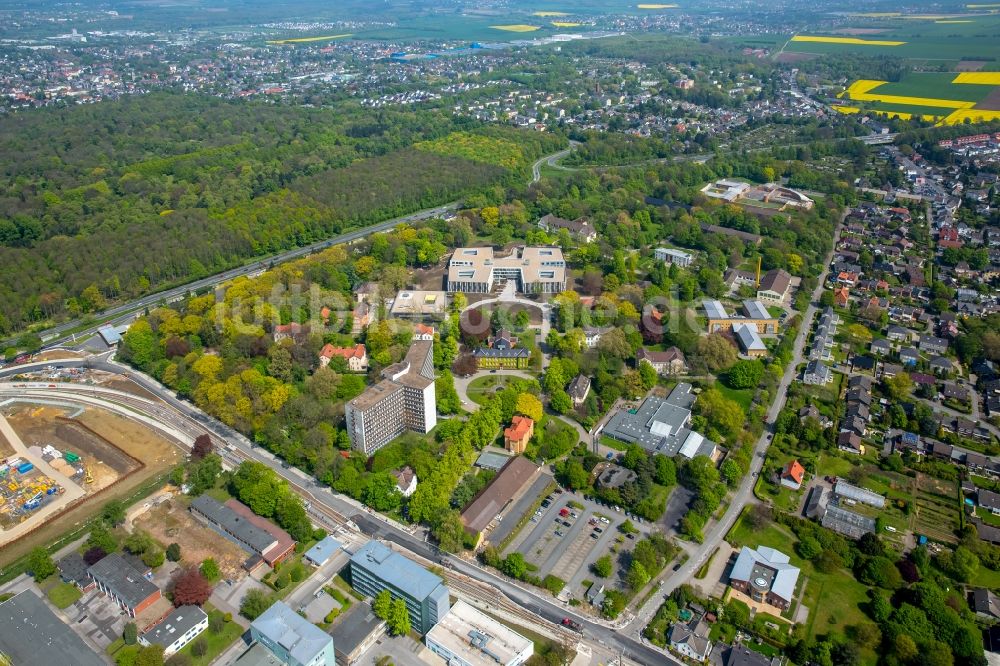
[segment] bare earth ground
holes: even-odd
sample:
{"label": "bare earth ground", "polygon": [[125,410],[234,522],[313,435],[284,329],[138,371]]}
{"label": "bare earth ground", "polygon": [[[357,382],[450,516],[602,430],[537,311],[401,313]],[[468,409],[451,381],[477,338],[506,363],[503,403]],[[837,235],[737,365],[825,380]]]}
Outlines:
{"label": "bare earth ground", "polygon": [[84,357],[83,353],[70,350],[58,349],[47,350],[34,355],[32,358],[32,362],[42,362],[63,359],[78,359]]}
{"label": "bare earth ground", "polygon": [[983,100],[974,107],[975,109],[992,110],[1000,110],[1000,86],[998,86],[993,88],[992,92]]}
{"label": "bare earth ground", "polygon": [[[181,462],[184,457],[183,452],[169,440],[145,426],[102,410],[89,408],[77,419],[104,440],[105,446],[110,445],[139,460],[144,466],[122,479],[117,484],[93,497],[87,499],[40,527],[29,535],[0,549],[0,566],[5,566],[28,553],[35,546],[54,542],[75,526],[89,519],[100,511],[104,504],[112,499],[130,496],[138,487]],[[14,418],[11,422],[20,434],[20,425]]]}
{"label": "bare earth ground", "polygon": [[127,379],[123,379],[120,375],[114,375],[107,373],[101,373],[105,377],[101,379],[96,379],[98,384],[106,388],[122,391],[145,398],[153,400],[159,400],[156,396],[132,381]]}
{"label": "bare earth ground", "polygon": [[10,456],[14,453],[14,449],[5,438],[1,432],[0,434],[0,457],[6,458]]}
{"label": "bare earth ground", "polygon": [[157,540],[165,545],[175,542],[180,544],[183,564],[196,565],[209,558],[214,558],[225,578],[237,578],[243,575],[241,566],[248,556],[242,549],[219,535],[193,518],[187,510],[184,502],[175,498],[161,503],[135,519],[134,526],[147,531]]}
{"label": "bare earth ground", "polygon": [[411,278],[411,283],[417,288],[421,290],[434,291],[444,290],[446,286],[447,263],[446,259],[437,265],[429,268],[415,270]]}
{"label": "bare earth ground", "polygon": [[137,461],[106,440],[90,431],[80,423],[64,418],[66,410],[54,407],[39,407],[24,405],[8,419],[27,446],[35,445],[43,446],[50,444],[61,451],[71,451],[82,456],[83,463],[89,466],[94,482],[80,485],[89,494],[93,494],[109,486],[122,476],[126,475],[141,466]]}
{"label": "bare earth ground", "polygon": [[956,68],[956,70],[960,72],[973,71],[979,71],[987,63],[984,61],[968,60],[970,61],[960,61]]}

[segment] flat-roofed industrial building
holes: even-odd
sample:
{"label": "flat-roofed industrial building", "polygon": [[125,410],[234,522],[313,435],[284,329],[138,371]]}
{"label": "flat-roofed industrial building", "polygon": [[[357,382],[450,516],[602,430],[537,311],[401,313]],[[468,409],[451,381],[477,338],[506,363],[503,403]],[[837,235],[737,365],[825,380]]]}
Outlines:
{"label": "flat-roofed industrial building", "polygon": [[425,643],[430,650],[441,657],[451,666],[519,666],[527,661],[533,654],[533,642],[463,601],[458,600],[443,619],[425,636]]}

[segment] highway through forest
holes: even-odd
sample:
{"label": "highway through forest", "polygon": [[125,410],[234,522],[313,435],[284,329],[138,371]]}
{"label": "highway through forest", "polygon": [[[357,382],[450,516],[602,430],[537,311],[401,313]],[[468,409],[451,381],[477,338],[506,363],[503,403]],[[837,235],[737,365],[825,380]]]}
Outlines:
{"label": "highway through forest", "polygon": [[[146,295],[131,301],[114,306],[93,315],[94,324],[88,326],[79,318],[61,323],[38,333],[46,348],[58,346],[76,338],[93,335],[102,326],[109,323],[115,325],[127,322],[139,311],[163,302],[169,302],[183,298],[189,293],[213,287],[236,278],[255,274],[281,263],[297,259],[333,246],[358,240],[375,233],[387,231],[401,224],[438,217],[458,209],[461,201],[454,201],[445,204],[349,231],[324,240],[256,260],[251,263],[171,288]],[[561,159],[571,152],[576,144],[571,142],[570,147],[540,158],[531,165],[531,184],[541,179],[541,166],[548,161]]]}

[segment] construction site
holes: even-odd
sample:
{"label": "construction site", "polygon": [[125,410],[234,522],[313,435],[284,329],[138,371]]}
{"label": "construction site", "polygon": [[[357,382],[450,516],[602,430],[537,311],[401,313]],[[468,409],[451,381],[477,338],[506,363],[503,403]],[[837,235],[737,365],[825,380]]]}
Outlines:
{"label": "construction site", "polygon": [[106,500],[125,496],[141,484],[173,467],[183,459],[183,452],[171,441],[144,425],[95,407],[49,401],[44,404],[16,399],[0,403],[0,516],[0,560],[5,560],[44,540],[49,532],[63,530],[68,521],[76,522],[99,510]]}

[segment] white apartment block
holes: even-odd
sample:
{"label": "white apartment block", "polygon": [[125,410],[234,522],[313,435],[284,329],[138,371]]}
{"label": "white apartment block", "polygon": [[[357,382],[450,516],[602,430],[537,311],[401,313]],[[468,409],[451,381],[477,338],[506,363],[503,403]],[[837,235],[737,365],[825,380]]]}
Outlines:
{"label": "white apartment block", "polygon": [[433,343],[429,341],[414,341],[404,360],[381,371],[383,379],[356,398],[347,403],[345,410],[345,422],[353,448],[369,456],[407,430],[426,433],[436,427],[436,406],[435,377],[433,365]]}

